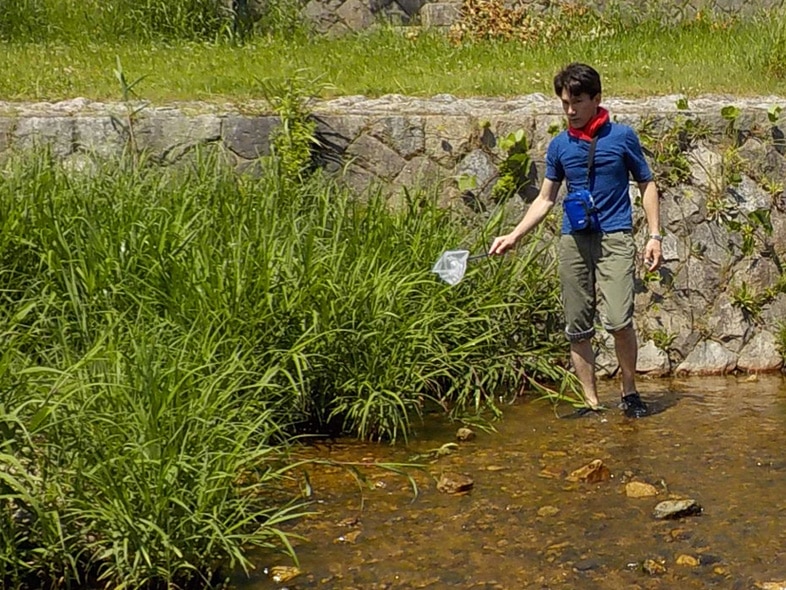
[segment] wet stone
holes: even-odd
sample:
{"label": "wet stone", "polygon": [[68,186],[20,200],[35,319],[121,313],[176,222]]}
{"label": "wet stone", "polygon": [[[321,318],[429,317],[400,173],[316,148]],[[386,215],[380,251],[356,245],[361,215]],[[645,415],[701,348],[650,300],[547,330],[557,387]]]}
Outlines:
{"label": "wet stone", "polygon": [[700,560],[696,557],[686,554],[680,554],[676,559],[677,566],[678,565],[689,567],[696,567],[700,565]]}
{"label": "wet stone", "polygon": [[611,478],[610,470],[603,463],[601,459],[595,459],[588,464],[570,473],[567,477],[567,481],[576,482],[595,483],[605,481]]}
{"label": "wet stone", "polygon": [[474,431],[466,427],[462,427],[457,430],[456,435],[456,439],[462,442],[466,442],[475,439],[476,435]]}
{"label": "wet stone", "polygon": [[465,493],[471,490],[474,485],[474,480],[468,476],[463,474],[451,473],[446,472],[442,474],[437,484],[437,490],[444,493],[451,494],[456,494]]}
{"label": "wet stone", "polygon": [[547,505],[540,508],[537,513],[539,517],[549,517],[557,515],[560,511],[560,509],[554,506]]}
{"label": "wet stone", "polygon": [[644,482],[633,481],[626,483],[625,490],[626,496],[632,498],[639,498],[656,496],[658,494],[658,490],[652,485]]}
{"label": "wet stone", "polygon": [[272,580],[277,583],[284,583],[300,575],[301,571],[297,567],[291,566],[274,566],[269,569],[268,573]]}
{"label": "wet stone", "polygon": [[648,559],[643,562],[642,567],[644,572],[651,576],[658,576],[664,574],[667,570],[665,565],[662,560],[658,559]]}
{"label": "wet stone", "polygon": [[666,540],[668,542],[681,541],[690,538],[691,532],[685,529],[681,528],[677,528],[669,531]]}
{"label": "wet stone", "polygon": [[357,540],[361,533],[361,531],[359,530],[348,531],[347,533],[336,538],[334,542],[336,543],[355,544]]}
{"label": "wet stone", "polygon": [[558,479],[564,476],[564,471],[560,469],[552,467],[546,467],[538,473],[538,477],[546,479]]}
{"label": "wet stone", "polygon": [[598,559],[586,559],[578,562],[574,564],[574,570],[581,572],[589,571],[594,570],[599,568],[601,564]]}
{"label": "wet stone", "polygon": [[691,516],[700,515],[704,509],[693,499],[683,499],[681,500],[668,500],[661,502],[654,507],[653,516],[657,519],[676,519]]}

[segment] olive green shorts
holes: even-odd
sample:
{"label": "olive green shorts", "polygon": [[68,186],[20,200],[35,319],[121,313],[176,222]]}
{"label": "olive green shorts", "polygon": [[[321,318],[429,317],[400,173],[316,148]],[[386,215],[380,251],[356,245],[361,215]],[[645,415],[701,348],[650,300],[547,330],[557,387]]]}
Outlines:
{"label": "olive green shorts", "polygon": [[621,231],[606,234],[602,233],[572,234],[562,235],[559,244],[559,272],[566,323],[565,334],[572,343],[591,338],[595,332],[595,318],[597,310],[596,287],[600,295],[603,327],[611,333],[625,328],[632,324],[634,307],[634,279],[636,250],[632,232]]}

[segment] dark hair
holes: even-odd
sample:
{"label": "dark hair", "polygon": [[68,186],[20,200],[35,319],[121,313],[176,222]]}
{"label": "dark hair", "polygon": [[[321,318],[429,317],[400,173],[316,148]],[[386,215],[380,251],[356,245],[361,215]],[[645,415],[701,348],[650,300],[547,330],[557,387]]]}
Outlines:
{"label": "dark hair", "polygon": [[556,95],[561,97],[564,89],[567,89],[570,96],[576,96],[586,93],[592,98],[601,93],[601,82],[599,73],[592,67],[583,63],[574,62],[563,68],[554,78],[554,88]]}

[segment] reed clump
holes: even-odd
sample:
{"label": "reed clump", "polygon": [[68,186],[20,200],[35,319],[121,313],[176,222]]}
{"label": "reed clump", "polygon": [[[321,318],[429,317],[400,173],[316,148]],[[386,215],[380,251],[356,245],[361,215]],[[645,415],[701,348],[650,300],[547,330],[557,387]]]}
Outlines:
{"label": "reed clump", "polygon": [[403,212],[391,210],[379,192],[360,200],[319,174],[285,183],[271,161],[261,177],[238,176],[214,158],[200,157],[175,172],[138,161],[104,162],[83,173],[70,170],[46,155],[15,158],[5,165],[0,191],[0,329],[3,335],[0,378],[0,574],[5,587],[35,588],[41,581],[128,588],[203,585],[249,564],[246,551],[253,546],[290,550],[282,524],[307,509],[282,491],[292,464],[285,455],[288,441],[301,432],[342,433],[372,439],[404,437],[423,408],[440,405],[457,414],[497,408],[498,396],[527,384],[562,378],[564,345],[558,335],[556,287],[534,244],[520,256],[473,265],[463,283],[451,289],[428,272],[441,250],[460,244],[480,248],[489,236],[469,231],[427,194],[411,195]]}

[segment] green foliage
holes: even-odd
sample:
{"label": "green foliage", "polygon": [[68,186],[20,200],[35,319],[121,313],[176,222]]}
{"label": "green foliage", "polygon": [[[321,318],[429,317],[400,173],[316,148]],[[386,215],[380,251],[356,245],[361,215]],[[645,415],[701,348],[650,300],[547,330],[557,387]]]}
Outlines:
{"label": "green foliage", "polygon": [[763,44],[755,48],[754,55],[756,60],[761,66],[769,79],[786,79],[786,11],[782,7],[778,10],[772,11],[767,19],[763,14],[760,21],[769,25],[761,31]]}
{"label": "green foliage", "polygon": [[761,312],[762,306],[762,300],[744,280],[740,284],[733,288],[730,294],[732,305],[740,309],[752,318],[758,318]]}
{"label": "green foliage", "polygon": [[661,350],[668,351],[671,346],[675,340],[677,335],[664,330],[658,330],[654,331],[651,335],[651,337],[656,346]]}
{"label": "green foliage", "polygon": [[771,105],[768,109],[768,118],[769,122],[775,125],[779,122],[780,116],[783,109],[781,105]]}
{"label": "green foliage", "polygon": [[227,34],[231,19],[228,14],[223,14],[216,0],[79,0],[43,0],[36,2],[29,0],[0,0],[0,13],[4,14],[0,22],[0,39],[23,42],[52,40],[73,41],[114,40],[122,39],[145,40],[173,39],[194,41],[199,40],[212,41]]}
{"label": "green foliage", "polygon": [[284,39],[305,39],[310,32],[310,27],[301,12],[304,4],[299,0],[279,0],[273,1],[269,0],[262,4],[262,11],[257,22],[253,26],[256,34],[274,35]]}
{"label": "green foliage", "polygon": [[428,270],[444,248],[464,243],[476,248],[487,236],[469,244],[465,222],[437,206],[437,195],[410,195],[406,211],[389,211],[381,195],[370,194],[362,203],[318,174],[302,183],[286,182],[273,170],[259,178],[240,177],[211,159],[201,158],[175,172],[153,166],[107,163],[90,175],[68,171],[46,156],[8,162],[0,189],[0,328],[5,338],[0,363],[0,578],[6,586],[34,581],[79,585],[88,577],[108,587],[178,586],[220,580],[225,572],[247,566],[246,548],[257,546],[290,550],[280,524],[305,509],[289,505],[285,479],[291,466],[280,445],[295,432],[332,432],[374,439],[403,437],[425,405],[438,404],[457,417],[496,409],[497,400],[548,382],[567,382],[556,280],[537,242],[522,248],[519,256],[478,262],[457,287],[442,284]]}
{"label": "green foliage", "polygon": [[[687,181],[691,176],[691,166],[686,154],[699,140],[709,136],[709,128],[699,120],[679,113],[675,118],[673,124],[664,130],[656,130],[653,120],[645,120],[639,128],[639,133],[643,146],[651,153],[654,171],[659,183],[664,186],[674,186]],[[683,107],[687,108],[687,102],[682,102]]]}
{"label": "green foliage", "polygon": [[304,181],[312,166],[312,148],[318,143],[315,134],[316,125],[307,106],[309,87],[315,86],[315,82],[307,82],[300,76],[292,76],[285,83],[278,85],[265,81],[260,83],[266,98],[280,118],[280,126],[276,129],[271,138],[272,149],[283,181],[298,184]]}
{"label": "green foliage", "polygon": [[492,190],[492,198],[496,201],[505,201],[513,195],[518,193],[529,184],[532,162],[529,153],[529,146],[523,129],[519,129],[500,139],[499,147],[507,154],[498,167],[498,178]]}

